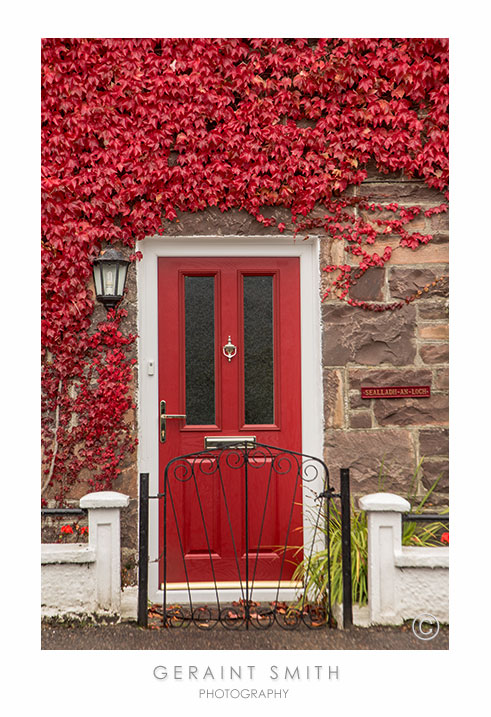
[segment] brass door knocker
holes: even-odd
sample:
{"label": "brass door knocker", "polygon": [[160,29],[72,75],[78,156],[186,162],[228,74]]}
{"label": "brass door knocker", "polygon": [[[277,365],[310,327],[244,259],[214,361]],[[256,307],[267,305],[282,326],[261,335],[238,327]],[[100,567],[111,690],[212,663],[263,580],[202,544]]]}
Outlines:
{"label": "brass door knocker", "polygon": [[232,358],[236,355],[237,351],[237,347],[233,344],[231,342],[231,336],[229,336],[228,339],[228,343],[223,346],[223,354],[227,357],[229,362],[230,362]]}

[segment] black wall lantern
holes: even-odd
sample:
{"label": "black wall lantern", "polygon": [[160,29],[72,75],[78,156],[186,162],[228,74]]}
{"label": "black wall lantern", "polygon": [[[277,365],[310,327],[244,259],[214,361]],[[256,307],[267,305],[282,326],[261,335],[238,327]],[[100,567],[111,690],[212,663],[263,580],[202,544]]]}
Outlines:
{"label": "black wall lantern", "polygon": [[113,248],[109,248],[97,258],[93,262],[93,273],[96,295],[97,300],[103,303],[107,310],[116,306],[123,296],[126,280],[127,270],[130,262],[117,250]]}

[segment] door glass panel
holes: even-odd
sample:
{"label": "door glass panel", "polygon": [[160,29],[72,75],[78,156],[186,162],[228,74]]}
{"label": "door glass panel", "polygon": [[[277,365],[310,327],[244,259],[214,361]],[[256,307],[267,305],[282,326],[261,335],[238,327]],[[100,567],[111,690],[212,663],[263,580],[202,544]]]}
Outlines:
{"label": "door glass panel", "polygon": [[215,293],[214,289],[215,281],[213,276],[185,276],[185,369],[186,391],[186,424],[215,424]]}
{"label": "door glass panel", "polygon": [[244,296],[244,350],[245,424],[274,424],[274,368],[273,359],[273,276],[243,276]]}

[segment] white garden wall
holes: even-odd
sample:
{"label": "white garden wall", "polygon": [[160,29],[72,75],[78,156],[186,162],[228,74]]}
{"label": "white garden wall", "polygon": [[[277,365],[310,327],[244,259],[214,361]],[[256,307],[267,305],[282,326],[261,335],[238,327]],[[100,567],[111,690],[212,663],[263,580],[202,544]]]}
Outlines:
{"label": "white garden wall", "polygon": [[80,507],[88,510],[89,530],[89,544],[45,544],[41,546],[41,612],[43,617],[75,615],[112,615],[119,616],[121,612],[120,545],[120,510],[129,505],[129,497],[115,492],[99,492],[86,495],[80,501]]}
{"label": "white garden wall", "polygon": [[401,542],[402,513],[409,512],[410,506],[407,500],[396,495],[385,493],[375,493],[359,499],[359,507],[367,512],[368,534],[368,568],[369,618],[370,624],[399,624],[406,620],[418,618],[425,614],[429,614],[441,622],[449,622],[449,547],[402,547]]}
{"label": "white garden wall", "polygon": [[[410,504],[401,497],[386,493],[378,493],[362,497],[359,502],[360,508],[367,512],[368,536],[368,581],[369,601],[367,614],[354,615],[354,624],[397,624],[429,614],[441,622],[449,622],[449,549],[445,547],[402,547],[401,542],[402,513],[410,511]],[[99,492],[86,495],[80,501],[80,506],[88,510],[89,528],[89,544],[43,544],[41,553],[42,575],[42,616],[95,615],[136,616],[136,588],[131,589],[122,604],[120,569],[120,510],[129,505],[129,497],[115,492]]]}

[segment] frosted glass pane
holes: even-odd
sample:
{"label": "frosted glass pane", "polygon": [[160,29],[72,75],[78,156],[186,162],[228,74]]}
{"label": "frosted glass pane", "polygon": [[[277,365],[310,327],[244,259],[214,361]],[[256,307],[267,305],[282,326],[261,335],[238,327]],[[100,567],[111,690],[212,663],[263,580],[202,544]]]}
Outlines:
{"label": "frosted glass pane", "polygon": [[186,423],[195,425],[215,423],[215,316],[214,277],[188,276],[185,280],[185,355],[186,393]]}
{"label": "frosted glass pane", "polygon": [[273,341],[274,334],[273,323],[273,276],[244,276],[244,344],[245,424],[274,424],[274,364]]}

